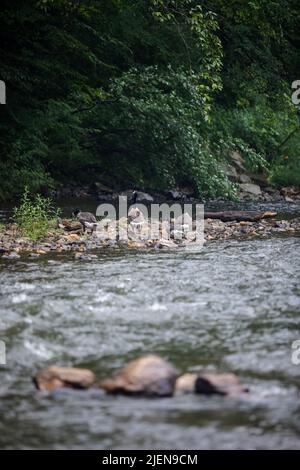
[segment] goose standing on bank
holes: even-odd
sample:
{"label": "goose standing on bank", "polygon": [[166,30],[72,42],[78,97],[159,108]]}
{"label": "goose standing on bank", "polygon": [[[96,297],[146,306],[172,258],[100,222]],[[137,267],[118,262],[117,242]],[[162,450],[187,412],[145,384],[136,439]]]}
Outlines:
{"label": "goose standing on bank", "polygon": [[97,220],[93,213],[87,212],[83,212],[78,209],[74,209],[73,216],[77,218],[81,224],[83,228],[84,233],[86,229],[90,229],[92,234],[97,227]]}
{"label": "goose standing on bank", "polygon": [[136,231],[141,232],[143,224],[145,223],[145,219],[142,212],[141,211],[138,207],[133,207],[129,210],[128,217],[129,222],[135,232]]}

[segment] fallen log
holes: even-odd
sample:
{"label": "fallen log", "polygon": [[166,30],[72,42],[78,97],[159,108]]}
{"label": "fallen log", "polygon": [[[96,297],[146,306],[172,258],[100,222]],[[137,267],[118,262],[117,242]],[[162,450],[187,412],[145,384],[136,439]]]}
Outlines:
{"label": "fallen log", "polygon": [[214,212],[210,212],[204,211],[204,219],[216,219],[220,220],[224,222],[235,221],[239,221],[237,222],[244,221],[255,222],[267,218],[271,218],[276,216],[277,214],[276,212],[266,211],[267,212],[247,211],[228,211]]}

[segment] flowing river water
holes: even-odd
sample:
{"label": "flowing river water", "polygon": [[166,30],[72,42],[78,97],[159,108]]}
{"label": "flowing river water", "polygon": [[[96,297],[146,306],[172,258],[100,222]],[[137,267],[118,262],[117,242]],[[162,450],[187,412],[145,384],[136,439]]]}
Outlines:
{"label": "flowing river water", "polygon": [[[111,449],[153,448],[158,449],[300,449],[300,366],[292,363],[292,343],[300,338],[300,237],[283,237],[264,240],[224,241],[208,243],[201,251],[155,252],[139,252],[108,249],[98,252],[98,259],[87,263],[74,260],[70,254],[47,255],[37,259],[21,259],[13,262],[0,260],[0,339],[6,342],[7,364],[0,367],[0,448]],[[45,394],[34,390],[31,378],[36,371],[50,364],[90,367],[101,379],[133,358],[151,351],[171,360],[181,371],[233,371],[250,390],[249,396],[237,398],[210,397],[187,395],[161,399],[152,399],[106,396],[100,391],[73,391]]]}

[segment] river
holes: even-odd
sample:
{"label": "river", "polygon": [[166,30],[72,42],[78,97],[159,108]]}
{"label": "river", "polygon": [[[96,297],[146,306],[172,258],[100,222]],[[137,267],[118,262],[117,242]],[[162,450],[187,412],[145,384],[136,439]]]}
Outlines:
{"label": "river", "polygon": [[[0,366],[0,448],[63,449],[130,449],[134,448],[177,449],[300,449],[299,365],[294,365],[291,360],[293,342],[300,338],[300,266],[299,259],[300,237],[284,237],[262,240],[212,242],[199,251],[153,252],[135,252],[109,249],[98,252],[99,259],[88,263],[76,262],[70,254],[51,255],[32,260],[0,261],[0,338],[6,342],[7,366]],[[171,360],[182,371],[234,371],[251,391],[247,398],[208,397],[189,395],[160,399],[152,399],[106,396],[100,391],[69,391],[48,395],[35,391],[30,377],[37,371],[50,364],[90,367],[101,379],[130,360],[151,351]]]}

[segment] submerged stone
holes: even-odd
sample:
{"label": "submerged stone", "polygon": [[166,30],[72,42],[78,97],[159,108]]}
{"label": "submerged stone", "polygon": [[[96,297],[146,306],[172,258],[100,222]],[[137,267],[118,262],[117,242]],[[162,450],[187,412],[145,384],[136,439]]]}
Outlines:
{"label": "submerged stone", "polygon": [[19,257],[21,256],[17,254],[19,253],[13,252],[11,252],[11,253],[3,255],[2,258],[3,259],[12,260],[21,258]]}
{"label": "submerged stone", "polygon": [[81,252],[76,252],[74,256],[74,259],[81,261],[90,261],[98,259],[98,256],[94,254],[88,254]]}
{"label": "submerged stone", "polygon": [[177,248],[176,242],[175,244],[172,240],[170,240],[162,238],[155,242],[154,247],[157,249],[172,249]]}

